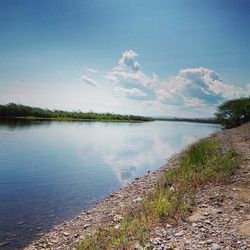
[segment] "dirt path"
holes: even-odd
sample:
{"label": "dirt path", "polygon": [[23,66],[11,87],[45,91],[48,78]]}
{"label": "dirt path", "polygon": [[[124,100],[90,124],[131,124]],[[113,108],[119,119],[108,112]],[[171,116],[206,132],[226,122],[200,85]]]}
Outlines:
{"label": "dirt path", "polygon": [[[241,165],[229,183],[224,185],[208,186],[198,192],[197,197],[197,204],[192,214],[187,220],[177,227],[167,224],[153,230],[151,239],[149,244],[155,249],[182,249],[210,249],[214,250],[225,249],[250,249],[250,161],[250,122],[234,129],[223,131],[218,135],[223,140],[225,147],[229,146],[233,146],[243,153],[244,159]],[[178,156],[176,155],[169,160],[168,164],[157,171],[135,180],[135,181],[123,189],[115,193],[100,203],[93,209],[80,215],[74,219],[56,227],[26,248],[27,250],[40,249],[74,249],[82,239],[94,232],[99,227],[110,225],[114,226],[122,219],[124,212],[129,208],[136,208],[144,195],[154,187],[159,177],[165,169],[174,167],[178,162]],[[137,249],[142,249],[139,245]]]}

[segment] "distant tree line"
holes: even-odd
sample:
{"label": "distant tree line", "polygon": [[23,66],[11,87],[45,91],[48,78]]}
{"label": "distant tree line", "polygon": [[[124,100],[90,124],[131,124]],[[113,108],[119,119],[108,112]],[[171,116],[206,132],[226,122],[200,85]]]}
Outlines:
{"label": "distant tree line", "polygon": [[218,106],[217,111],[215,114],[217,122],[223,125],[227,128],[235,127],[238,126],[243,123],[246,122],[250,121],[250,97],[246,98],[243,98],[231,100],[225,102]]}
{"label": "distant tree line", "polygon": [[0,105],[0,117],[13,118],[18,118],[16,117],[25,118],[32,117],[36,118],[61,119],[66,118],[73,119],[96,120],[106,120],[129,121],[148,121],[152,120],[152,118],[140,116],[130,115],[125,115],[109,113],[96,113],[91,111],[87,112],[73,111],[73,112],[58,110],[52,110],[39,108],[16,104],[14,103],[10,103],[5,105]]}
{"label": "distant tree line", "polygon": [[186,122],[201,123],[216,123],[215,119],[213,118],[182,118],[174,117],[172,118],[156,118],[156,120],[167,121],[171,121]]}

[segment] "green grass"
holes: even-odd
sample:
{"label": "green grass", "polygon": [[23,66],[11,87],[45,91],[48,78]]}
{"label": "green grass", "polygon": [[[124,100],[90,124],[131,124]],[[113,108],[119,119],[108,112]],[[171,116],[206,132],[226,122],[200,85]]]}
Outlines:
{"label": "green grass", "polygon": [[149,241],[150,233],[150,229],[154,226],[160,223],[177,223],[182,219],[188,216],[191,210],[191,205],[195,202],[194,197],[198,189],[208,183],[225,182],[229,180],[231,176],[239,165],[240,158],[238,153],[233,148],[226,151],[222,151],[222,143],[215,137],[207,139],[203,139],[188,148],[180,157],[180,161],[177,167],[166,172],[159,181],[157,187],[145,197],[137,211],[130,211],[122,221],[119,228],[110,227],[98,230],[96,234],[83,240],[77,250],[94,249],[133,249],[136,242],[145,247]]}

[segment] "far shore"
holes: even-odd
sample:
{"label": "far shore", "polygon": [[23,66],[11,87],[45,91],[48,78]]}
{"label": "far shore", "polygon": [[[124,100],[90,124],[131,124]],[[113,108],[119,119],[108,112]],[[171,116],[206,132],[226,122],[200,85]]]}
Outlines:
{"label": "far shore", "polygon": [[220,124],[212,120],[200,119],[195,119],[189,118],[191,119],[181,118],[152,118],[148,120],[144,120],[126,119],[99,119],[101,118],[93,119],[72,118],[70,117],[46,117],[26,116],[22,116],[10,117],[2,116],[0,119],[5,120],[17,120],[38,121],[58,121],[79,122],[116,122],[120,123],[124,122],[129,123],[137,123],[150,122],[157,121],[178,122],[188,122],[192,123],[211,124],[215,124],[220,125]]}
{"label": "far shore", "polygon": [[137,123],[153,121],[154,120],[134,120],[126,119],[122,120],[116,119],[85,119],[79,118],[61,117],[42,117],[28,116],[22,117],[16,116],[18,117],[0,117],[0,119],[26,120],[35,121],[58,121],[81,122],[126,122],[133,123],[131,122]]}

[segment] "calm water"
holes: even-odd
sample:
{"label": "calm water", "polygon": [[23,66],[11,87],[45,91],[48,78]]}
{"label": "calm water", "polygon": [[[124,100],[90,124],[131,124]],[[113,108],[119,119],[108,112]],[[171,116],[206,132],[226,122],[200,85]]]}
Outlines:
{"label": "calm water", "polygon": [[220,126],[214,125],[177,122],[118,123],[84,122],[2,122],[0,124],[0,243],[9,242],[5,248],[16,249],[23,247],[38,234],[49,229],[54,225],[70,219],[78,214],[83,210],[93,207],[97,201],[130,182],[136,177],[144,174],[149,170],[154,170],[162,165],[170,155],[182,149],[188,144],[199,138],[220,130]]}

